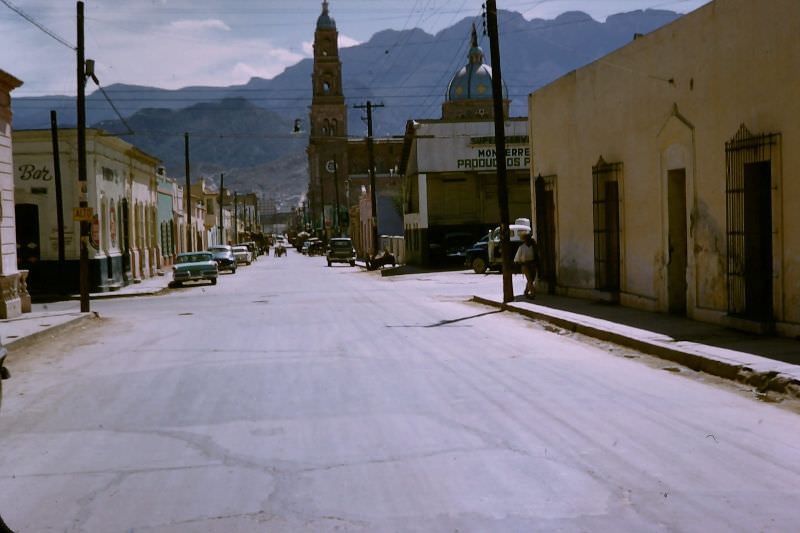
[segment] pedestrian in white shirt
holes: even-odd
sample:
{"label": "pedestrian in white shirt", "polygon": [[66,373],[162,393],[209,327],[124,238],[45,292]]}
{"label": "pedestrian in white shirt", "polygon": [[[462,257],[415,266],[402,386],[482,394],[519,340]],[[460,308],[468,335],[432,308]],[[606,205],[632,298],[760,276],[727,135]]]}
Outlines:
{"label": "pedestrian in white shirt", "polygon": [[521,269],[526,279],[526,285],[524,295],[534,299],[535,295],[535,285],[537,273],[538,251],[537,244],[530,232],[522,235],[523,241],[516,253],[514,259],[514,263],[521,265]]}

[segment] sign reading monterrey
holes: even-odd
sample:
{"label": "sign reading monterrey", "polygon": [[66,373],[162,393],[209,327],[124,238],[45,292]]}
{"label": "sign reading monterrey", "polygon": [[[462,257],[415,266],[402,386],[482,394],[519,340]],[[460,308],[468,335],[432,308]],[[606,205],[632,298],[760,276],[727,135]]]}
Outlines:
{"label": "sign reading monterrey", "polygon": [[[497,157],[494,136],[488,136],[466,135],[453,132],[449,136],[437,131],[434,135],[427,137],[420,136],[418,150],[418,166],[420,172],[488,172],[495,171],[497,167]],[[506,136],[506,147],[505,151],[506,165],[509,170],[522,170],[530,168],[531,154],[528,135],[512,134]]]}

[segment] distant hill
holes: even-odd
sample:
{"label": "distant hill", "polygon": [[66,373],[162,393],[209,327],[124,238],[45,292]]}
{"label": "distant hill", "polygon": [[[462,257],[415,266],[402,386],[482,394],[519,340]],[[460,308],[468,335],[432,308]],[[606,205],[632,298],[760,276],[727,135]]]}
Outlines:
{"label": "distant hill", "polygon": [[126,129],[120,121],[102,121],[93,126],[115,133],[143,150],[160,158],[167,170],[167,176],[185,177],[185,142],[183,132],[189,132],[190,169],[192,178],[206,177],[218,184],[220,173],[224,172],[226,186],[242,191],[261,190],[280,203],[292,198],[299,199],[307,184],[305,149],[307,142],[306,134],[292,135],[293,121],[282,117],[273,112],[257,106],[243,98],[224,98],[215,102],[201,103],[177,110],[154,108],[141,109],[125,121],[135,134],[125,134]]}
{"label": "distant hill", "polygon": [[[137,134],[127,139],[164,160],[171,176],[183,177],[183,131],[192,132],[192,162],[200,169],[247,169],[280,160],[305,161],[303,156],[307,138],[287,135],[295,118],[307,119],[311,96],[312,59],[303,59],[272,79],[253,78],[245,85],[222,87],[187,87],[175,91],[132,85],[112,85],[105,89]],[[367,129],[354,105],[370,100],[386,105],[374,113],[374,132],[379,136],[402,134],[406,120],[413,118],[439,118],[448,82],[456,71],[466,62],[472,19],[464,19],[432,36],[420,29],[378,31],[368,42],[341,50],[344,89],[349,109],[349,135],[364,136]],[[640,10],[609,17],[602,23],[581,12],[567,12],[552,20],[536,19],[528,21],[517,12],[501,11],[499,19],[503,77],[510,93],[512,116],[526,116],[527,94],[553,80],[608,53],[632,40],[635,34],[646,34],[680,17],[677,13],[662,10]],[[75,124],[74,98],[65,97],[14,98],[14,126],[21,129],[49,127],[49,109],[58,109],[61,126]],[[88,122],[118,133],[125,129],[99,91],[87,96]],[[480,43],[489,62],[488,40],[483,36]],[[306,171],[304,166],[290,173],[298,175]],[[242,170],[241,176],[256,174]]]}

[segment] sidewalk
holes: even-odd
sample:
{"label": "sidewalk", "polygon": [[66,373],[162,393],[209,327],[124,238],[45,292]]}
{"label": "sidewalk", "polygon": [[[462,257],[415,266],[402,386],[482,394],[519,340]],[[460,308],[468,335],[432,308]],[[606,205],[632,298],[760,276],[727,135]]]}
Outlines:
{"label": "sidewalk", "polygon": [[24,314],[17,318],[0,320],[0,343],[9,350],[23,346],[25,343],[36,340],[48,334],[56,334],[64,327],[97,317],[95,313],[83,313],[78,310],[63,310],[61,311],[36,311]]}
{"label": "sidewalk", "polygon": [[[166,274],[143,279],[140,283],[133,283],[114,291],[90,293],[90,299],[100,299],[130,297],[141,296],[150,296],[159,294],[166,290],[170,281],[172,280],[172,273],[166,273]],[[79,294],[71,295],[70,299],[76,300],[81,298]]]}
{"label": "sidewalk", "polygon": [[[18,317],[10,319],[0,319],[0,342],[8,349],[17,348],[28,342],[49,334],[57,334],[60,329],[83,321],[97,317],[97,313],[81,313],[78,304],[68,305],[71,301],[80,300],[80,295],[67,295],[47,304],[34,303],[32,313],[25,313]],[[90,293],[90,300],[156,295],[165,291],[172,278],[171,274],[144,279],[141,283],[130,284],[115,291],[95,293]]]}
{"label": "sidewalk", "polygon": [[617,305],[544,294],[538,295],[534,301],[520,296],[508,304],[503,304],[499,299],[474,296],[473,301],[548,322],[564,329],[624,346],[707,373],[753,386],[758,393],[773,392],[800,399],[800,341],[777,337],[764,337],[671,315],[638,310]]}

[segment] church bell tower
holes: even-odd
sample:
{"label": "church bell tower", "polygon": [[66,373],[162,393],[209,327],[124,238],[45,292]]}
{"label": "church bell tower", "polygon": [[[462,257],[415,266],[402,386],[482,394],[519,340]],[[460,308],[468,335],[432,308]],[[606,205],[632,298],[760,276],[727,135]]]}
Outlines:
{"label": "church bell tower", "polygon": [[[310,113],[310,127],[309,145],[307,150],[309,161],[309,199],[314,227],[320,227],[324,217],[326,226],[331,229],[334,227],[335,192],[344,190],[343,182],[347,175],[347,109],[342,88],[342,71],[338,48],[338,33],[334,19],[329,15],[328,0],[323,0],[321,13],[317,20],[313,47],[312,98]],[[344,202],[340,197],[340,202],[343,206]]]}

